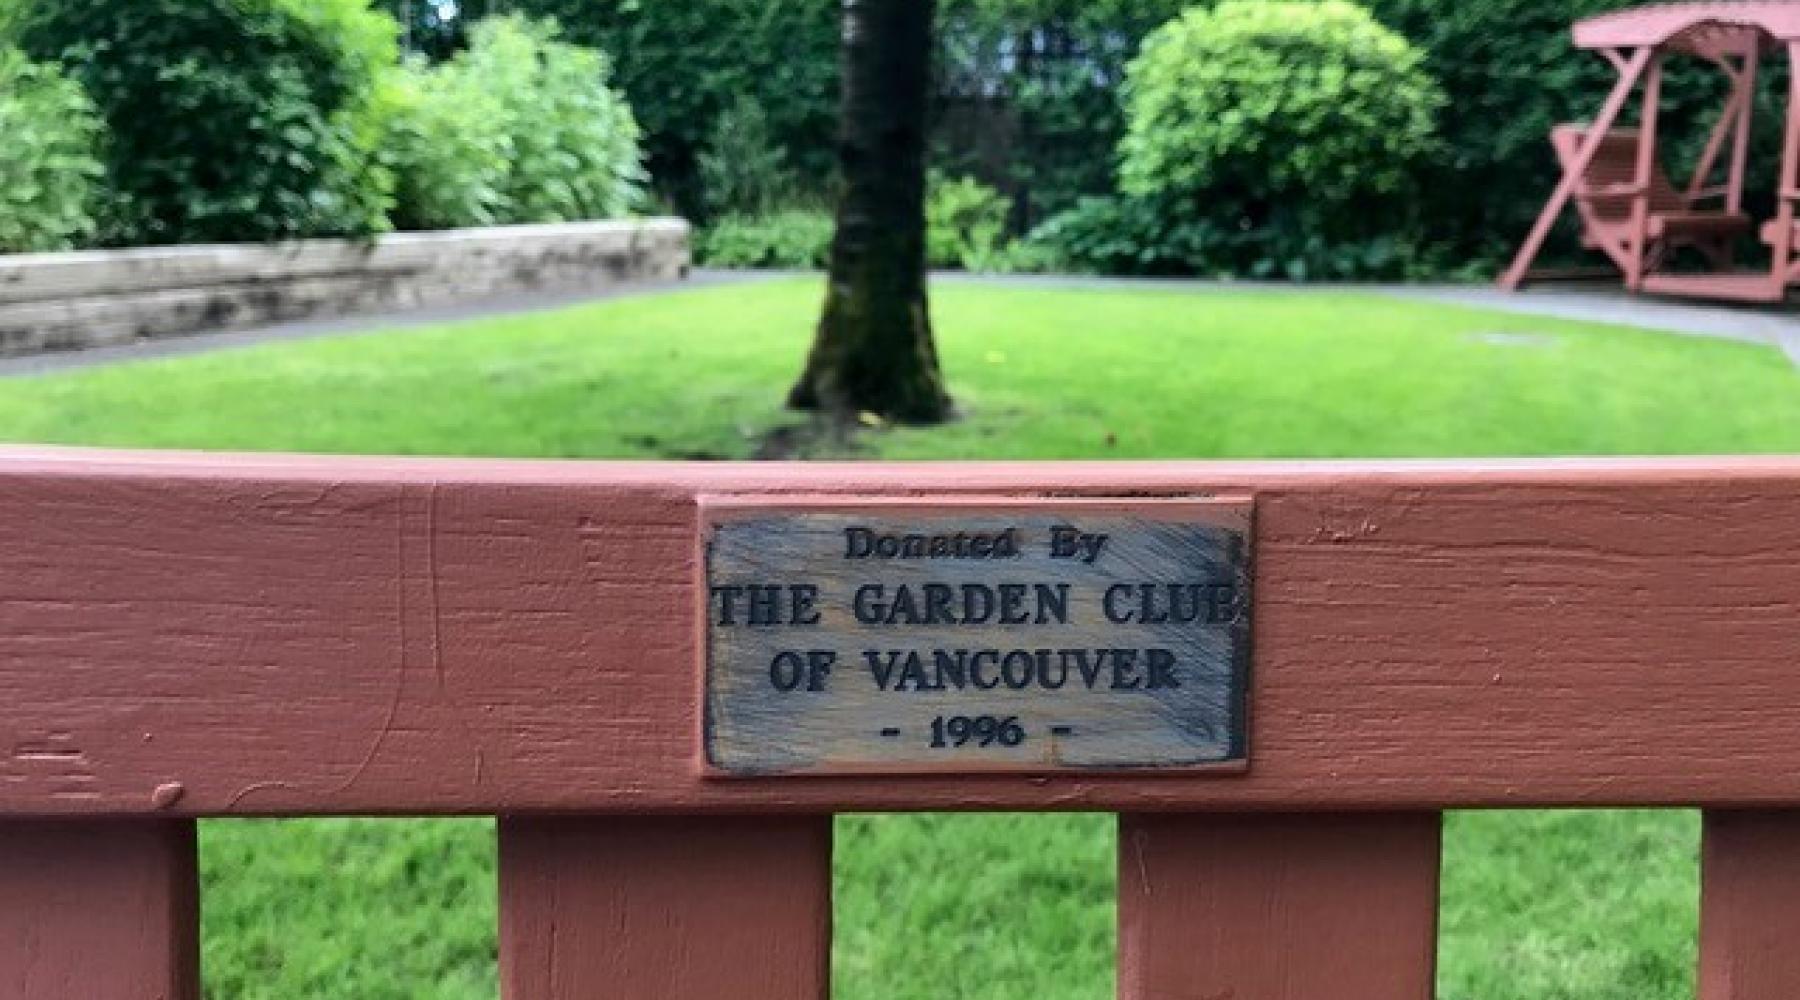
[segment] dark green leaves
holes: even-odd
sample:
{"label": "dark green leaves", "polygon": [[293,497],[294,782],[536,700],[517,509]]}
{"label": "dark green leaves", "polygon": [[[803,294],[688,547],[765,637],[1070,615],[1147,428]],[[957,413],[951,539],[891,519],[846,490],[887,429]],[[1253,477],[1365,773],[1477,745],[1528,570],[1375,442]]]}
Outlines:
{"label": "dark green leaves", "polygon": [[262,240],[323,235],[365,235],[386,227],[384,177],[368,168],[368,150],[360,147],[351,112],[368,92],[377,68],[394,60],[394,23],[357,0],[17,0],[15,33],[22,46],[36,58],[61,61],[90,94],[108,124],[107,175],[112,194],[99,237],[110,244]]}

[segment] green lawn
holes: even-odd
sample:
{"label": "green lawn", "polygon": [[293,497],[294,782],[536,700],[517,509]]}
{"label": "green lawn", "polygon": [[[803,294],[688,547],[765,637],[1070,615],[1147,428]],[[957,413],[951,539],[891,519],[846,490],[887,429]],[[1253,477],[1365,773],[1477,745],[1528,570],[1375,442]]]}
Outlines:
{"label": "green lawn", "polygon": [[[1051,291],[956,284],[937,290],[936,313],[945,365],[965,418],[943,429],[871,430],[847,448],[862,456],[1012,458],[1517,455],[1800,451],[1800,377],[1772,349],[1345,294]],[[820,290],[809,280],[625,300],[553,313],[364,337],[335,338],[0,383],[0,440],[166,447],[550,456],[749,457],[770,431],[795,422],[777,404],[802,355]],[[208,823],[202,836],[208,995],[217,998],[493,998],[492,824],[479,821]],[[1109,817],[879,817],[839,821],[836,976],[840,1000],[1101,1000],[1112,993],[1112,827]],[[1441,984],[1444,1000],[1674,1000],[1691,995],[1698,825],[1689,812],[1459,813],[1447,819]]]}
{"label": "green lawn", "polygon": [[[951,284],[934,295],[944,365],[966,419],[942,429],[889,431],[862,439],[863,454],[897,458],[1032,458],[1507,455],[1777,451],[1800,449],[1800,398],[1791,366],[1774,350],[1601,326],[1343,294],[1053,291]],[[778,405],[806,347],[819,292],[812,282],[801,280],[624,300],[571,310],[364,337],[340,337],[4,383],[0,390],[0,440],[233,449],[589,457],[747,457],[767,430],[792,419]]]}

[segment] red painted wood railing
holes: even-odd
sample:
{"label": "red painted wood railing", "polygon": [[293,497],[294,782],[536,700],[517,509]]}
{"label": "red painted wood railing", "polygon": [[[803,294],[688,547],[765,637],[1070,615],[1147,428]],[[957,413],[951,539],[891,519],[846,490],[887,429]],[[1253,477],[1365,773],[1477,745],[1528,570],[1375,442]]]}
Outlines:
{"label": "red painted wood railing", "polygon": [[[257,815],[500,815],[502,981],[509,1000],[598,997],[791,1000],[828,992],[830,815],[839,810],[1106,810],[1120,813],[1120,993],[1132,1000],[1402,1000],[1432,993],[1440,809],[1468,807],[1651,805],[1705,807],[1700,985],[1702,1000],[1793,1000],[1800,992],[1800,648],[1800,459],[1385,465],[1170,464],[914,466],[658,465],[419,461],[13,450],[0,455],[0,999],[191,1000],[198,995],[194,818]],[[1253,495],[1257,504],[1251,768],[1227,779],[1100,775],[708,780],[696,764],[696,497],[784,494]]]}

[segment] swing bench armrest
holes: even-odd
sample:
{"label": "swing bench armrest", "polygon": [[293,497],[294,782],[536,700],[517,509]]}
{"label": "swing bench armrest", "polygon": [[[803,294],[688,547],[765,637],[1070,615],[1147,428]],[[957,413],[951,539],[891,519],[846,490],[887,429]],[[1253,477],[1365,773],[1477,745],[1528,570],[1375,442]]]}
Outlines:
{"label": "swing bench armrest", "polygon": [[1700,189],[1684,196],[1685,200],[1690,204],[1702,201],[1727,197],[1729,193],[1729,188],[1721,185]]}

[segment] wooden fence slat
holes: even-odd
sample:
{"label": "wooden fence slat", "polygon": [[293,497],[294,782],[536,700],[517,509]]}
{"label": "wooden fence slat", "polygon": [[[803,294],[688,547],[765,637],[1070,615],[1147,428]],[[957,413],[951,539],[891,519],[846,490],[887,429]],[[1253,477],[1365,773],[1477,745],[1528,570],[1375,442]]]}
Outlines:
{"label": "wooden fence slat", "polygon": [[500,831],[501,971],[504,1000],[720,1000],[822,1000],[828,995],[831,915],[831,820],[827,816],[766,818],[607,818],[502,820]]}
{"label": "wooden fence slat", "polygon": [[1122,1000],[1431,1000],[1435,970],[1440,824],[1438,813],[1121,816],[1119,851],[1119,990]]}
{"label": "wooden fence slat", "polygon": [[26,822],[0,825],[0,1000],[195,1000],[199,999],[198,888],[194,823],[190,821],[138,821],[134,822]]}
{"label": "wooden fence slat", "polygon": [[1800,995],[1800,879],[1800,811],[1708,811],[1705,817],[1702,857],[1701,933],[1699,964],[1699,1000],[1793,1000]]}

